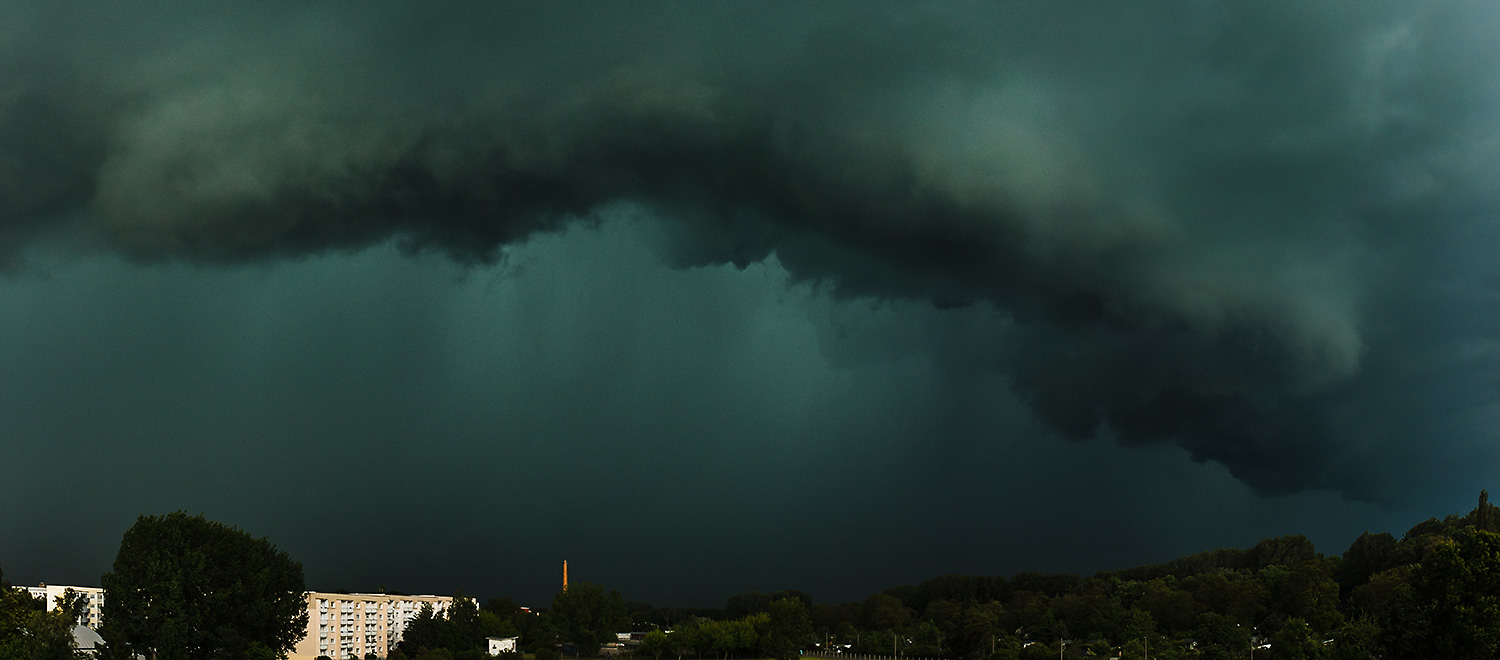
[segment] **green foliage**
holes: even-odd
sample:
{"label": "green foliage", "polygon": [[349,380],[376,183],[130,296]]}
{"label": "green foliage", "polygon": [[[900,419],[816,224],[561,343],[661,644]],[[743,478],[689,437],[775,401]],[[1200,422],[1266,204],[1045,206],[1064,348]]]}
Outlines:
{"label": "green foliage", "polygon": [[74,660],[76,655],[72,629],[81,610],[81,596],[69,590],[57,599],[57,606],[51,612],[45,611],[45,604],[33,598],[23,590],[11,588],[0,571],[0,660]]}
{"label": "green foliage", "polygon": [[659,658],[665,652],[669,650],[669,642],[667,634],[659,630],[652,630],[645,635],[638,648],[638,652],[644,655],[649,655],[655,658]]}
{"label": "green foliage", "polygon": [[1343,595],[1348,596],[1358,587],[1368,582],[1372,576],[1394,567],[1398,561],[1398,543],[1390,533],[1373,534],[1367,531],[1352,543],[1348,550],[1343,554],[1343,560],[1336,575]]}
{"label": "green foliage", "polygon": [[177,511],[164,516],[141,516],[124,536],[112,570],[101,577],[106,593],[101,634],[115,649],[170,660],[212,657],[247,658],[255,642],[279,654],[290,650],[305,632],[307,618],[303,593],[306,589],[301,566],[262,537],[257,539],[238,529]]}
{"label": "green foliage", "polygon": [[1193,595],[1189,592],[1177,587],[1177,581],[1172,577],[1154,579],[1142,585],[1142,595],[1137,604],[1137,608],[1148,613],[1162,630],[1180,634],[1188,634],[1197,626],[1197,613]]}
{"label": "green foliage", "polygon": [[865,627],[872,630],[889,630],[907,625],[913,617],[914,613],[902,603],[900,599],[884,593],[878,593],[868,597],[864,603],[862,610],[862,616]]}
{"label": "green foliage", "polygon": [[428,649],[424,650],[419,654],[414,656],[414,660],[455,660],[455,655],[449,648],[441,648]]}
{"label": "green foliage", "polygon": [[555,595],[548,613],[568,642],[572,642],[579,655],[593,657],[601,645],[615,639],[614,632],[630,625],[622,597],[618,591],[606,591],[601,586],[581,581]]}
{"label": "green foliage", "polygon": [[3,572],[0,572],[0,658],[13,657],[10,653],[20,653],[19,644],[30,622],[30,615],[36,609],[34,601],[24,590],[11,588],[3,580]]}
{"label": "green foliage", "polygon": [[1479,500],[1475,509],[1466,516],[1466,522],[1475,529],[1479,531],[1500,532],[1500,507],[1490,504],[1487,491],[1481,490]]}
{"label": "green foliage", "polygon": [[1206,660],[1236,657],[1241,651],[1249,648],[1251,631],[1248,627],[1223,614],[1210,612],[1200,615],[1198,630],[1196,636],[1199,646],[1200,655]]}
{"label": "green foliage", "polygon": [[477,612],[478,620],[478,635],[481,639],[489,637],[518,637],[520,632],[510,618],[486,609],[482,609]]}
{"label": "green foliage", "polygon": [[1318,656],[1321,649],[1320,640],[1314,638],[1312,627],[1300,618],[1291,618],[1272,637],[1271,643],[1276,660],[1315,660]]}
{"label": "green foliage", "polygon": [[445,614],[448,623],[446,647],[456,652],[479,649],[484,645],[484,636],[481,629],[481,617],[476,601],[459,591],[454,594],[452,602]]}
{"label": "green foliage", "polygon": [[948,636],[950,648],[954,655],[961,658],[977,658],[988,656],[991,652],[994,640],[1001,630],[1000,621],[1003,611],[998,603],[982,604],[970,602],[964,605],[953,620]]}
{"label": "green foliage", "polygon": [[992,645],[993,653],[989,656],[989,660],[1019,660],[1021,651],[1021,641],[1013,636],[1004,636],[995,640]]}
{"label": "green foliage", "polygon": [[726,601],[725,608],[725,616],[730,619],[742,618],[751,614],[768,611],[771,600],[769,594],[753,591],[731,595]]}
{"label": "green foliage", "polygon": [[1303,535],[1279,537],[1263,540],[1245,552],[1239,568],[1250,570],[1257,570],[1270,566],[1294,566],[1320,558],[1312,543]]}
{"label": "green foliage", "polygon": [[1399,566],[1374,575],[1368,582],[1354,589],[1350,596],[1351,609],[1358,613],[1368,616],[1378,621],[1386,621],[1396,615],[1396,608],[1403,602],[1411,598],[1410,589],[1412,566]]}
{"label": "green foliage", "polygon": [[1338,611],[1339,599],[1339,584],[1333,579],[1334,565],[1331,561],[1318,559],[1306,561],[1268,578],[1267,582],[1272,594],[1271,609],[1285,619],[1298,618],[1308,623],[1317,634],[1330,633],[1342,625],[1342,614]]}
{"label": "green foliage", "polygon": [[483,655],[486,636],[512,636],[508,634],[499,634],[512,628],[509,621],[500,617],[492,611],[479,609],[475,600],[466,596],[461,591],[454,594],[451,605],[441,614],[436,613],[430,604],[425,604],[408,623],[396,648],[406,656],[416,658],[433,651],[444,650],[451,653],[454,658],[463,658],[476,651]]}
{"label": "green foliage", "polygon": [[[963,660],[1039,660],[1059,655],[1058,639],[1070,639],[1063,657],[1146,657],[1163,660],[1247,658],[1253,629],[1265,630],[1272,647],[1253,652],[1261,660],[1475,659],[1500,657],[1500,538],[1485,531],[1500,527],[1500,509],[1488,504],[1486,493],[1472,513],[1419,522],[1399,540],[1390,534],[1362,534],[1342,556],[1322,557],[1301,535],[1267,539],[1246,550],[1225,549],[1199,553],[1163,564],[1085,577],[1028,573],[1005,577],[946,575],[912,586],[896,587],[849,604],[814,604],[804,592],[746,592],[729,597],[723,609],[653,608],[643,603],[625,603],[619,593],[581,582],[554,597],[551,610],[539,616],[506,599],[490,599],[482,609],[469,599],[458,600],[446,614],[419,613],[392,659],[478,660],[483,637],[519,635],[538,660],[557,660],[556,643],[572,643],[580,656],[590,656],[633,622],[648,633],[637,651],[642,657],[794,658],[815,641],[851,646],[854,653]],[[5,643],[19,632],[46,628],[32,604],[11,594],[0,593],[0,659],[42,657],[31,649]],[[232,658],[270,657],[271,646],[250,647]]]}
{"label": "green foliage", "polygon": [[51,612],[34,610],[29,613],[23,632],[19,637],[18,643],[11,646],[11,653],[20,652],[12,657],[30,660],[74,660],[76,655],[74,649],[74,639],[72,633],[74,622],[67,611],[55,609]]}
{"label": "green foliage", "polygon": [[[1197,612],[1212,612],[1225,615],[1237,622],[1248,623],[1259,619],[1266,611],[1272,595],[1264,582],[1255,575],[1226,570],[1221,570],[1190,577],[1182,582],[1183,587],[1192,593]],[[1262,572],[1282,571],[1281,566],[1277,565]]]}
{"label": "green foliage", "polygon": [[[858,603],[818,604],[810,609],[818,640],[852,646],[853,653],[929,657],[1010,659],[1056,657],[1060,637],[1088,641],[1069,644],[1064,657],[1121,653],[1123,658],[1149,657],[1161,660],[1205,660],[1248,657],[1253,629],[1266,631],[1272,648],[1255,651],[1255,658],[1337,660],[1500,657],[1500,649],[1481,650],[1463,657],[1464,648],[1500,635],[1500,606],[1492,607],[1489,599],[1500,600],[1500,558],[1491,569],[1476,531],[1500,526],[1500,510],[1483,498],[1473,513],[1418,523],[1400,540],[1389,534],[1364,534],[1340,557],[1322,557],[1302,535],[1267,539],[1246,550],[1225,549],[1199,553],[1164,564],[1085,577],[1023,573],[1010,578],[950,575],[877,593]],[[761,630],[747,618],[724,621],[702,619],[677,625],[665,639],[665,651],[683,651],[703,657],[744,657],[745,630]],[[730,598],[727,609],[736,613],[761,610],[766,595],[748,591]],[[661,641],[645,644],[643,654],[654,655]]]}
{"label": "green foliage", "polygon": [[1348,622],[1335,633],[1332,644],[1328,649],[1327,660],[1369,660],[1380,655],[1382,648],[1380,644],[1381,628],[1369,618],[1358,618]]}
{"label": "green foliage", "polygon": [[814,641],[810,614],[800,599],[784,598],[772,602],[770,606],[769,621],[762,647],[769,657],[781,660],[791,660],[800,656],[800,651]]}
{"label": "green foliage", "polygon": [[1020,660],[1049,660],[1059,657],[1059,650],[1057,645],[1053,645],[1049,648],[1046,644],[1038,642],[1023,646],[1019,654]]}
{"label": "green foliage", "polygon": [[1460,660],[1492,659],[1500,655],[1500,535],[1483,531],[1474,531],[1438,545],[1423,561],[1412,575],[1412,592],[1419,624],[1406,635],[1412,649],[1428,656]]}
{"label": "green foliage", "polygon": [[415,658],[427,651],[445,647],[452,636],[445,620],[436,613],[430,603],[424,603],[417,613],[408,623],[402,634],[398,647],[405,655]]}

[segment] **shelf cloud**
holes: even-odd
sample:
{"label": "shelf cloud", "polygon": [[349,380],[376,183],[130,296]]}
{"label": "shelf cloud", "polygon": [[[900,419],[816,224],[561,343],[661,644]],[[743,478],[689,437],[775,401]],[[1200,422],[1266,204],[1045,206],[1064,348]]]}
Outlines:
{"label": "shelf cloud", "polygon": [[36,249],[112,251],[136,260],[219,264],[284,260],[389,243],[474,264],[503,261],[510,247],[572,226],[601,224],[625,208],[667,227],[663,257],[676,268],[777,261],[791,276],[832,296],[994,309],[974,360],[1006,378],[1037,420],[1066,438],[1112,437],[1124,445],[1174,444],[1267,494],[1331,488],[1357,499],[1392,501],[1440,468],[1416,455],[1460,456],[1493,438],[1482,422],[1494,409],[1497,202],[1492,173],[1500,171],[1500,46],[1492,39],[1500,12],[1483,3],[1157,2],[1119,6],[1019,2],[907,6],[861,3],[758,7],[732,3],[418,6],[296,3],[205,12],[202,4],[19,3],[0,22],[0,265],[21,273]]}

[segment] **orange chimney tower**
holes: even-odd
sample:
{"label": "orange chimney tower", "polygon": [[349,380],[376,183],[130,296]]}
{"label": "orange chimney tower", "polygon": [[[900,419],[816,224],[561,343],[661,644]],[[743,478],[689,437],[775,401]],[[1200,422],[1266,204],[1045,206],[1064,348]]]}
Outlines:
{"label": "orange chimney tower", "polygon": [[565,591],[568,589],[568,569],[567,560],[563,560],[562,569],[562,590]]}

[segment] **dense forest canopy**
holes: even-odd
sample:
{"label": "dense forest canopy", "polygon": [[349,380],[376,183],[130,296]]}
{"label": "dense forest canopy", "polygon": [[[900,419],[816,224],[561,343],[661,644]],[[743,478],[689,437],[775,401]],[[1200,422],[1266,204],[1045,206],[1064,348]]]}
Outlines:
{"label": "dense forest canopy", "polygon": [[637,639],[612,650],[652,658],[792,658],[801,653],[996,660],[1040,660],[1059,657],[1142,658],[1212,660],[1253,656],[1262,660],[1476,660],[1500,656],[1500,512],[1484,492],[1470,513],[1420,521],[1403,535],[1365,532],[1340,555],[1323,555],[1301,534],[1266,539],[1246,549],[1215,549],[1156,564],[1082,576],[1025,572],[1010,576],[940,575],[918,584],[892,587],[857,602],[819,603],[802,591],[746,592],[728,596],[723,608],[663,608],[626,600],[619,594],[588,583],[559,594],[548,610],[522,608],[507,597],[421,619],[393,657],[440,658],[479,657],[483,635],[513,634],[536,660],[556,660],[557,651],[589,656],[614,634],[630,627]]}
{"label": "dense forest canopy", "polygon": [[1156,564],[1091,575],[1021,573],[1011,576],[941,575],[915,585],[893,587],[853,603],[815,603],[802,592],[744,593],[728,597],[724,610],[661,609],[633,603],[631,614],[637,628],[672,629],[667,646],[697,656],[755,655],[754,645],[738,647],[678,631],[699,630],[718,621],[750,620],[776,599],[795,597],[809,605],[818,649],[877,655],[1003,659],[1068,655],[1118,657],[1187,658],[1247,657],[1252,647],[1265,659],[1500,658],[1500,610],[1495,603],[1500,584],[1500,511],[1482,492],[1478,506],[1466,515],[1421,521],[1398,539],[1390,533],[1365,532],[1340,555],[1323,555],[1302,535],[1266,539],[1249,548],[1211,550]]}
{"label": "dense forest canopy", "polygon": [[[1484,491],[1470,513],[1419,522],[1398,539],[1390,533],[1363,533],[1340,555],[1323,555],[1302,535],[1268,538],[1246,549],[1217,549],[1163,563],[1084,575],[1023,573],[1011,576],[939,575],[916,585],[895,586],[853,603],[818,603],[804,591],[748,592],[728,596],[724,608],[658,608],[625,600],[619,592],[584,582],[558,593],[548,608],[523,608],[509,598],[492,598],[482,603],[460,593],[442,614],[426,609],[408,626],[390,658],[458,660],[483,657],[486,637],[515,636],[532,660],[556,660],[559,651],[579,656],[631,653],[655,658],[796,658],[805,653],[992,660],[1037,660],[1054,657],[1216,659],[1258,655],[1264,660],[1476,660],[1500,658],[1500,511]],[[5,583],[0,573],[0,658],[71,657],[68,630],[83,611],[70,596],[46,613],[44,603]],[[132,603],[106,594],[113,615]],[[630,642],[617,641],[626,629],[634,633]]]}

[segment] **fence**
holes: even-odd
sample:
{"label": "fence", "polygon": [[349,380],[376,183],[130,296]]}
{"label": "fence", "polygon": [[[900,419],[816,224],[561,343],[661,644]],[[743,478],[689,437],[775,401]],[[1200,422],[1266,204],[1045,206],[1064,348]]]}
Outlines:
{"label": "fence", "polygon": [[837,653],[826,651],[803,651],[802,657],[824,658],[838,660],[940,660],[931,658],[920,658],[908,656],[898,656],[878,655],[847,653]]}

